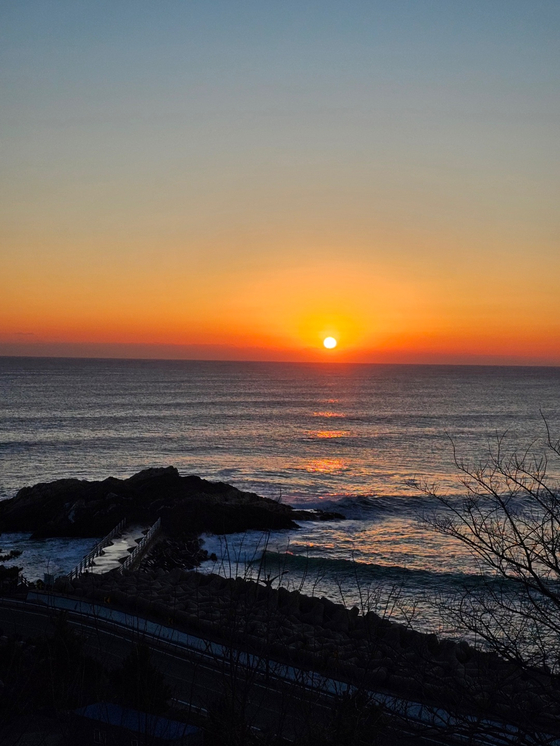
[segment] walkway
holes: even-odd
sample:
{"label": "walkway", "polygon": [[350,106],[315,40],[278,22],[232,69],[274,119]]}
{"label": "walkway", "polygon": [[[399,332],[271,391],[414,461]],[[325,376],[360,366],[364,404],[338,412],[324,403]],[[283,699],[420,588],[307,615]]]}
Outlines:
{"label": "walkway", "polygon": [[126,528],[121,535],[113,538],[111,544],[104,547],[100,555],[94,558],[92,565],[87,568],[88,573],[102,574],[118,568],[122,566],[122,561],[127,558],[147,531],[147,527],[137,526],[132,526]]}

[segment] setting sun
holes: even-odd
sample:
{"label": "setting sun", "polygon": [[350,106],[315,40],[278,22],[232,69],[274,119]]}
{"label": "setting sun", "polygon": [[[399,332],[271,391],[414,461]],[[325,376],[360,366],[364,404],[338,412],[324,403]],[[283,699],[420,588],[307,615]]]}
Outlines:
{"label": "setting sun", "polygon": [[334,349],[337,345],[337,341],[335,338],[331,337],[326,337],[323,342],[324,347],[328,349]]}

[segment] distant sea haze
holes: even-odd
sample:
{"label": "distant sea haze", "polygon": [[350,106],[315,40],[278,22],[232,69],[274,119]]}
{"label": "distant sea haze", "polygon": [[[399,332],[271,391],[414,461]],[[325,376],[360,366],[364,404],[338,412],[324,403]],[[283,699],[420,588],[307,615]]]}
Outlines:
{"label": "distant sea haze", "polygon": [[[476,569],[461,547],[451,547],[427,528],[421,516],[433,508],[416,483],[438,483],[440,491],[461,495],[462,488],[453,459],[453,442],[460,458],[473,462],[483,459],[497,436],[506,433],[506,446],[519,448],[545,436],[544,416],[553,435],[560,436],[560,368],[417,366],[15,358],[0,358],[0,497],[12,497],[22,486],[62,478],[101,479],[111,476],[126,477],[146,467],[175,465],[182,474],[193,473],[297,505],[336,508],[349,520],[333,524],[311,523],[298,531],[269,536],[230,537],[228,548],[220,538],[207,537],[207,545],[220,556],[221,572],[231,572],[232,561],[245,569],[266,547],[268,560],[295,584],[313,569],[326,596],[344,593],[354,601],[352,561],[358,561],[364,587],[408,573],[410,588],[416,593],[430,586],[439,572],[440,583]],[[11,544],[15,537],[3,537],[1,542]]]}

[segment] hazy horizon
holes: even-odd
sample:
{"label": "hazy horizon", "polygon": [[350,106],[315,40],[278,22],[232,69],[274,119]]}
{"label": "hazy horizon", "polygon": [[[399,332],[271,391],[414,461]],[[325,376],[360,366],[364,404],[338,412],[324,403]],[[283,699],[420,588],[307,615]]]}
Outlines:
{"label": "hazy horizon", "polygon": [[556,364],[540,361],[527,361],[523,359],[497,362],[491,359],[480,359],[466,358],[461,361],[431,361],[363,360],[325,359],[318,355],[313,359],[294,359],[280,356],[286,353],[280,352],[274,357],[274,351],[269,352],[270,356],[261,358],[241,356],[247,353],[243,350],[237,353],[233,349],[229,357],[204,357],[204,350],[200,348],[198,357],[193,356],[187,357],[187,352],[164,356],[156,348],[151,356],[146,354],[142,355],[132,352],[128,356],[116,353],[112,354],[52,354],[48,352],[40,353],[34,352],[13,354],[0,353],[0,359],[75,360],[100,360],[130,361],[179,362],[270,363],[312,365],[317,364],[329,366],[333,365],[394,366],[457,367],[501,367],[560,368],[560,364]]}

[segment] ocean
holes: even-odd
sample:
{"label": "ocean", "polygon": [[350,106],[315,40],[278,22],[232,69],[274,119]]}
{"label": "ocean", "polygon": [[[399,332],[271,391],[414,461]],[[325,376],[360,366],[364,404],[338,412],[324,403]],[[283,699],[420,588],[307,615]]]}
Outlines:
{"label": "ocean", "polygon": [[[552,433],[560,436],[560,368],[257,363],[253,362],[156,361],[25,358],[0,358],[0,500],[12,497],[23,486],[61,478],[102,479],[108,476],[126,477],[146,467],[174,465],[183,473],[221,481],[297,506],[334,509],[346,516],[347,521],[304,523],[300,530],[226,537],[205,537],[206,547],[218,555],[217,563],[206,563],[202,570],[244,574],[264,573],[282,584],[351,604],[388,608],[398,619],[415,615],[417,627],[440,630],[442,623],[432,599],[470,583],[480,568],[463,547],[434,532],[425,519],[440,509],[417,485],[436,484],[440,492],[458,499],[464,492],[453,455],[474,465],[484,459],[501,435],[507,449],[542,448],[546,434],[545,419]],[[1,549],[19,548],[24,551],[17,561],[32,580],[44,572],[67,573],[91,545],[91,541],[50,540],[31,542],[23,535],[5,535],[0,538]]]}

